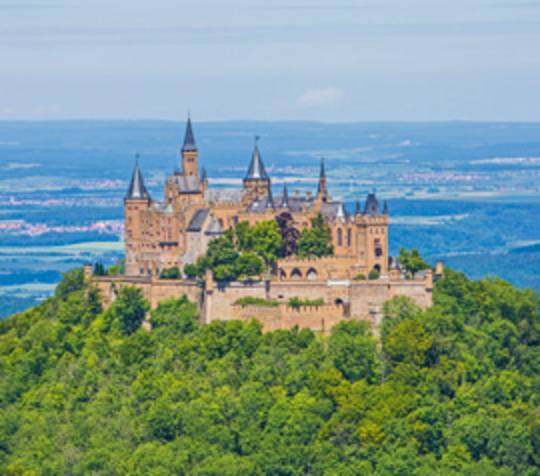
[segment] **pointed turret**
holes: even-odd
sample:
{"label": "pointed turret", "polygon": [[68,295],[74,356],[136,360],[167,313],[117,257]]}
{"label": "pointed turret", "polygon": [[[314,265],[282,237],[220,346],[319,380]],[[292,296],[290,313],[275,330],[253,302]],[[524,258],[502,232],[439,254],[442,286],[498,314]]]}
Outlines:
{"label": "pointed turret", "polygon": [[266,171],[259,151],[258,144],[259,137],[257,135],[255,139],[254,149],[252,155],[251,161],[246,175],[244,180],[269,180],[269,177]]}
{"label": "pointed turret", "polygon": [[147,190],[145,186],[142,174],[137,160],[132,176],[129,187],[128,191],[125,197],[126,200],[146,200],[150,198]]}
{"label": "pointed turret", "polygon": [[270,183],[269,181],[267,194],[266,201],[266,208],[274,209],[275,207]]}
{"label": "pointed turret", "polygon": [[193,132],[192,124],[190,115],[188,118],[185,133],[183,146],[182,149],[183,152],[188,151],[197,151],[197,148]]}
{"label": "pointed turret", "polygon": [[198,151],[194,137],[192,124],[190,115],[188,116],[185,133],[183,146],[182,147],[182,175],[187,176],[198,176]]}
{"label": "pointed turret", "polygon": [[378,200],[377,200],[375,192],[373,192],[368,194],[366,201],[364,212],[364,214],[373,216],[375,215],[379,215],[380,213],[380,209]]}
{"label": "pointed turret", "polygon": [[328,200],[327,183],[324,158],[322,158],[320,164],[320,168],[319,181],[318,185],[317,194],[318,198],[325,202]]}
{"label": "pointed turret", "polygon": [[355,215],[358,215],[362,213],[361,210],[361,204],[359,200],[356,200],[355,205]]}
{"label": "pointed turret", "polygon": [[290,207],[289,203],[288,190],[286,183],[284,183],[283,189],[283,193],[281,205],[281,208],[289,209]]}
{"label": "pointed turret", "polygon": [[388,205],[386,200],[384,200],[383,207],[383,213],[384,215],[388,215]]}
{"label": "pointed turret", "polygon": [[325,166],[325,162],[323,157],[321,160],[320,167],[320,178],[326,178]]}
{"label": "pointed turret", "polygon": [[268,192],[270,185],[270,178],[267,173],[264,166],[258,146],[258,138],[256,135],[253,152],[247,173],[243,180],[244,188],[244,196],[247,202],[257,201],[257,200],[262,202],[268,194]]}
{"label": "pointed turret", "polygon": [[205,166],[203,166],[201,170],[201,174],[200,176],[202,181],[204,182],[208,180],[207,173]]}

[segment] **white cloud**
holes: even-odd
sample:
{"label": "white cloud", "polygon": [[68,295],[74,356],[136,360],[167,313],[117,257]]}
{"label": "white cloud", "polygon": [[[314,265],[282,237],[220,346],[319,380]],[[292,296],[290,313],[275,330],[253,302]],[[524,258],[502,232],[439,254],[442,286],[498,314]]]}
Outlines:
{"label": "white cloud", "polygon": [[332,87],[327,87],[325,88],[315,88],[306,90],[299,98],[299,103],[305,106],[309,107],[313,107],[330,105],[334,104],[339,101],[344,94],[342,90],[338,88]]}

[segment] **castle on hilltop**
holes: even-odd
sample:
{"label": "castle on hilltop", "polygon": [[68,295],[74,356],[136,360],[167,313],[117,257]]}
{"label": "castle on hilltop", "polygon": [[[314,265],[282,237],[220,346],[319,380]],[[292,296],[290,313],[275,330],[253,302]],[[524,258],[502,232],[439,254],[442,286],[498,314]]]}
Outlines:
{"label": "castle on hilltop", "polygon": [[[124,202],[125,218],[125,274],[120,276],[93,278],[108,303],[112,301],[119,286],[130,285],[140,286],[154,307],[164,298],[186,294],[200,304],[202,321],[258,318],[266,329],[289,328],[295,325],[324,331],[345,318],[371,319],[377,325],[382,304],[394,295],[408,295],[424,307],[431,304],[432,275],[429,270],[413,279],[406,279],[388,252],[388,208],[385,201],[382,205],[374,193],[369,193],[363,207],[357,202],[354,214],[349,214],[341,201],[334,200],[329,193],[324,160],[321,160],[316,193],[289,193],[286,183],[280,195],[275,195],[256,140],[241,190],[210,189],[205,167],[199,163],[199,154],[192,123],[188,117],[181,154],[181,168],[166,178],[163,201],[154,200],[148,192],[138,162],[135,167]],[[313,219],[320,215],[330,232],[333,249],[332,256],[313,258],[286,257],[278,260],[272,272],[250,282],[214,283],[212,276],[207,274],[204,285],[185,277],[174,280],[159,279],[164,270],[176,267],[181,270],[205,254],[210,241],[241,222],[256,223],[283,217],[299,230],[310,227]],[[241,297],[253,297],[280,303],[273,306],[249,306],[236,304]],[[323,305],[291,308],[286,302],[293,297],[323,301]],[[378,279],[366,280],[367,275]]]}

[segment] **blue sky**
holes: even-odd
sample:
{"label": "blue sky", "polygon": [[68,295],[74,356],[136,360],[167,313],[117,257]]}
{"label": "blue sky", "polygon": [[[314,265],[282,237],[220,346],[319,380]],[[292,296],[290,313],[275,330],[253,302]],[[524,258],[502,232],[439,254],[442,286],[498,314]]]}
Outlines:
{"label": "blue sky", "polygon": [[0,0],[0,119],[117,118],[183,119],[189,108],[196,120],[255,119],[265,120],[296,119],[335,121],[406,120],[485,120],[540,121],[540,0],[282,0],[272,1],[250,0]]}

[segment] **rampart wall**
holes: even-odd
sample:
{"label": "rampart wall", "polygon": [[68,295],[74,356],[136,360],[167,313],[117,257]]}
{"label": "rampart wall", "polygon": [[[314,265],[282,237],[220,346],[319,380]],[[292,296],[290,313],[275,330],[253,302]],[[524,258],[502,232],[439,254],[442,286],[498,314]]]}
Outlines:
{"label": "rampart wall", "polygon": [[[379,326],[384,303],[395,296],[408,296],[423,308],[432,304],[432,276],[429,272],[425,275],[412,280],[386,276],[376,280],[357,281],[343,280],[303,280],[293,281],[263,280],[246,283],[236,282],[220,285],[207,278],[204,287],[193,281],[183,280],[162,280],[155,278],[104,277],[91,279],[101,292],[104,304],[108,307],[114,300],[118,289],[124,286],[135,286],[141,289],[153,308],[161,301],[168,298],[178,298],[185,294],[190,300],[199,303],[201,322],[208,323],[217,320],[246,320],[254,318],[262,322],[264,330],[287,329],[296,326],[309,328],[315,331],[328,331],[334,325],[344,319],[368,320],[375,329]],[[245,296],[277,301],[279,306],[242,306],[235,303]],[[286,305],[291,298],[310,299],[322,299],[325,304],[321,306],[308,306],[297,309]]]}

